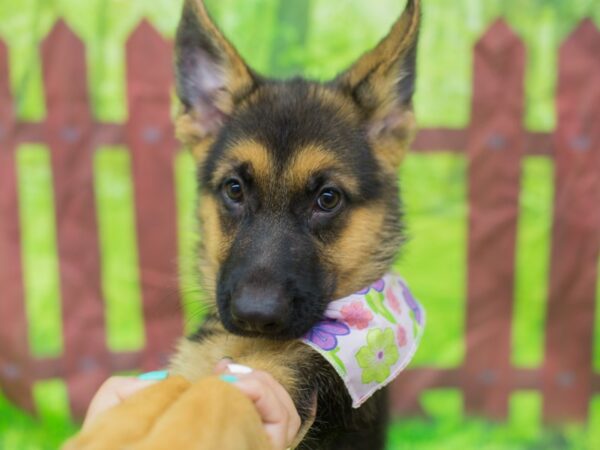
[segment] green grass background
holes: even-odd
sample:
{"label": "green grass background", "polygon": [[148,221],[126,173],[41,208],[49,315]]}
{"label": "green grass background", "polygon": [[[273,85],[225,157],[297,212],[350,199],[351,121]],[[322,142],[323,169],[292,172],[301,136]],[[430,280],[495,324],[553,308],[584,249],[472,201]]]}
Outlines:
{"label": "green grass background", "polygon": [[[464,127],[469,121],[472,72],[472,46],[494,19],[503,15],[526,43],[528,58],[526,81],[526,127],[531,130],[552,131],[556,118],[554,103],[557,48],[582,17],[590,16],[600,24],[600,2],[596,0],[425,0],[416,107],[420,126]],[[454,367],[462,364],[466,266],[466,161],[461,155],[441,152],[430,155],[410,155],[400,172],[410,239],[396,265],[428,309],[428,328],[414,366]],[[43,120],[45,113],[37,47],[58,17],[63,17],[86,44],[93,113],[101,121],[122,121],[127,117],[124,96],[124,42],[142,17],[147,17],[166,37],[172,37],[179,14],[180,0],[0,0],[0,37],[9,45],[12,89],[21,120]],[[380,38],[403,7],[400,0],[206,0],[215,18],[250,63],[262,73],[281,75],[300,73],[321,80],[335,75]],[[421,400],[428,417],[398,421],[390,431],[390,449],[600,449],[600,397],[591,401],[589,424],[549,429],[541,426],[541,398],[537,392],[526,391],[513,393],[508,423],[496,424],[463,416],[461,393],[455,390],[437,390],[424,393]],[[101,148],[95,153],[95,182],[102,255],[103,286],[107,309],[108,345],[115,351],[137,349],[144,344],[132,205],[133,201],[129,156],[125,148]],[[51,173],[47,148],[37,145],[19,147],[17,155],[27,309],[31,350],[35,356],[57,356],[63,349]],[[553,190],[553,162],[539,156],[524,159],[518,238],[512,363],[518,367],[537,367],[542,360]],[[65,387],[59,379],[37,383],[34,394],[41,413],[36,420],[15,409],[0,395],[0,449],[53,449],[77,428],[67,412]],[[194,236],[193,209],[193,164],[184,152],[176,162],[183,300],[188,330],[198,321],[202,311],[191,275]],[[594,368],[600,372],[600,332],[595,333]]]}

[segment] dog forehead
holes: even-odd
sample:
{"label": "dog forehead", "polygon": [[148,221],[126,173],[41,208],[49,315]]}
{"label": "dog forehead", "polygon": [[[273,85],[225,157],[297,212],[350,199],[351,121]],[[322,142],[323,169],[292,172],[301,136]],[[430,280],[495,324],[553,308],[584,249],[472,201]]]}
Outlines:
{"label": "dog forehead", "polygon": [[363,143],[359,131],[359,123],[357,111],[352,102],[336,91],[321,85],[300,79],[286,82],[268,82],[247,99],[247,100],[233,116],[228,132],[238,136],[250,137],[264,144],[281,166],[308,145],[317,145],[328,151],[340,153],[352,151]]}
{"label": "dog forehead", "polygon": [[284,187],[292,191],[303,191],[315,176],[324,174],[342,181],[345,186],[350,189],[356,189],[356,182],[351,171],[339,154],[319,144],[309,144],[297,147],[294,152],[283,160],[279,159],[276,154],[263,144],[253,139],[248,139],[234,144],[222,155],[213,172],[213,184],[217,184],[221,180],[234,172],[241,170],[249,176],[262,187],[264,191],[274,188],[279,189]]}
{"label": "dog forehead", "polygon": [[346,188],[373,191],[374,177],[378,167],[375,157],[362,127],[359,115],[351,100],[330,87],[298,79],[285,82],[268,82],[249,97],[232,116],[214,145],[205,167],[205,174],[213,183],[235,164],[249,163],[255,177],[271,182],[275,180],[280,186],[295,190],[304,189],[314,173],[328,171],[337,174]]}

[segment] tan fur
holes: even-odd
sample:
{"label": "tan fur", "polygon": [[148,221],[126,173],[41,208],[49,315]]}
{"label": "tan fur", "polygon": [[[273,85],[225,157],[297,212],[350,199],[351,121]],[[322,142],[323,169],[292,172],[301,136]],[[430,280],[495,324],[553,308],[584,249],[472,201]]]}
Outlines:
{"label": "tan fur", "polygon": [[[170,448],[192,450],[265,450],[272,449],[272,444],[262,425],[262,421],[252,401],[237,388],[214,377],[207,377],[195,383],[179,397],[177,401],[156,423],[149,434],[142,440],[131,447],[131,450],[162,450]],[[172,431],[179,430],[178,434]]]}
{"label": "tan fur", "polygon": [[228,150],[226,159],[217,167],[212,176],[212,183],[216,184],[230,172],[234,166],[247,162],[250,166],[251,175],[258,183],[265,184],[271,181],[274,175],[274,166],[268,151],[264,146],[254,140],[249,140],[238,143]]}
{"label": "tan fur", "polygon": [[130,445],[144,438],[150,431],[157,417],[170,407],[191,384],[181,377],[172,377],[159,386],[155,385],[143,391],[143,395],[139,393],[129,398],[117,407],[98,417],[94,422],[90,424],[79,434],[64,444],[61,450],[99,450],[123,448],[124,445]]}
{"label": "tan fur", "polygon": [[197,161],[205,154],[205,151],[199,151],[204,150],[213,142],[208,142],[208,140],[201,140],[198,131],[198,126],[196,118],[193,115],[185,113],[182,108],[177,115],[175,122],[175,136],[181,143],[189,147],[191,152]]}
{"label": "tan fur", "polygon": [[291,393],[297,385],[297,380],[294,379],[291,368],[296,367],[299,362],[305,360],[312,350],[298,341],[279,342],[255,338],[246,338],[229,334],[222,329],[222,333],[216,333],[199,343],[183,339],[179,343],[176,357],[171,362],[170,371],[175,374],[179,374],[190,380],[197,380],[212,373],[218,361],[226,357],[259,370],[267,371]]}
{"label": "tan fur", "polygon": [[316,173],[323,170],[335,170],[334,177],[346,189],[351,192],[356,192],[358,189],[358,181],[350,175],[350,173],[345,171],[343,162],[337,159],[334,153],[317,145],[311,145],[297,151],[293,159],[286,168],[283,178],[289,192],[304,192],[311,177]]}
{"label": "tan fur", "polygon": [[402,163],[416,134],[416,121],[413,111],[401,111],[395,118],[396,122],[392,129],[396,131],[390,135],[378,136],[372,136],[373,148],[383,170],[387,170],[395,173]]}
{"label": "tan fur", "polygon": [[[369,256],[382,245],[381,241],[382,235],[375,230],[382,230],[384,226],[385,211],[382,204],[373,204],[353,211],[347,225],[334,245],[324,249],[328,263],[337,274],[337,282],[338,288],[333,298],[341,298],[361,289],[377,279],[386,271],[388,267],[378,267],[371,263]],[[364,263],[369,260],[369,264]]]}
{"label": "tan fur", "polygon": [[[386,37],[372,50],[364,54],[351,68],[343,77],[343,82],[351,86],[356,86],[362,82],[368,77],[375,80],[374,85],[378,84],[381,86],[383,81],[389,82],[388,77],[390,77],[393,71],[391,69],[398,60],[402,58],[415,40],[418,33],[420,18],[420,1],[411,2],[412,8],[407,9],[396,22]],[[388,84],[384,82],[383,85]]]}
{"label": "tan fur", "polygon": [[[302,363],[312,351],[309,347],[296,341],[281,342],[235,336],[227,333],[220,324],[215,324],[209,327],[214,335],[199,343],[184,339],[179,342],[176,357],[171,361],[170,372],[175,375],[180,375],[189,380],[200,380],[213,373],[216,364],[224,358],[230,358],[236,362],[271,374],[288,392],[292,392],[297,388],[298,382],[294,377],[290,368]],[[311,427],[314,420],[312,415],[302,426],[291,448],[296,448]]]}
{"label": "tan fur", "polygon": [[[201,242],[202,248],[202,260],[200,263],[200,269],[202,273],[204,283],[208,289],[214,289],[218,267],[222,264],[232,243],[231,237],[228,237],[222,232],[219,220],[219,208],[214,198],[205,194],[199,201],[198,215],[202,226],[203,233]],[[208,295],[210,299],[214,299],[214,295]],[[213,292],[208,293],[213,294]]]}
{"label": "tan fur", "polygon": [[[220,31],[209,15],[203,0],[185,0],[187,5],[196,15],[202,27],[206,30],[212,41],[223,54],[222,69],[225,79],[225,88],[219,91],[218,95],[213,100],[219,111],[225,114],[230,114],[236,106],[235,101],[236,97],[250,90],[255,83],[249,68],[235,48]],[[203,127],[203,123],[193,110],[187,111],[181,110],[176,122],[176,134],[181,140],[189,145],[195,144],[211,136]]]}
{"label": "tan fur", "polygon": [[341,85],[353,92],[367,110],[371,110],[369,136],[378,157],[384,166],[398,168],[415,133],[416,126],[412,108],[398,105],[398,82],[406,75],[399,70],[401,60],[406,57],[417,41],[420,21],[420,1],[410,1],[404,13],[394,25],[388,35],[372,50],[363,55],[354,65],[339,78]]}
{"label": "tan fur", "polygon": [[[209,30],[215,43],[224,51],[227,56],[227,63],[226,72],[228,79],[227,85],[230,93],[238,92],[248,88],[253,82],[253,80],[248,67],[232,44],[225,37],[216,26],[210,17],[203,0],[186,0],[195,6],[199,20],[205,29]],[[223,111],[230,111],[233,105],[229,104],[224,107]]]}

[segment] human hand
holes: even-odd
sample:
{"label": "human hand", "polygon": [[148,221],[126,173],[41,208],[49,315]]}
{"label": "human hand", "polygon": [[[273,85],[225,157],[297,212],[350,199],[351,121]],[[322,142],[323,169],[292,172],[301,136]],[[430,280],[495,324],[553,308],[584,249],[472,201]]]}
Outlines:
{"label": "human hand", "polygon": [[294,404],[290,396],[280,383],[275,380],[269,373],[252,369],[246,366],[235,364],[230,360],[226,359],[218,363],[214,373],[221,375],[222,380],[232,384],[243,392],[254,404],[263,422],[264,429],[272,441],[275,450],[283,450],[290,447],[298,434],[301,424],[301,420]]}
{"label": "human hand", "polygon": [[[251,369],[245,366],[233,364],[231,360],[222,360],[215,369],[215,374],[221,375],[221,379],[233,385],[249,398],[253,403],[263,423],[264,430],[272,442],[275,450],[282,450],[288,448],[294,441],[300,428],[301,421],[291,398],[287,392],[272,376],[265,372]],[[112,377],[105,382],[96,394],[89,407],[82,431],[87,431],[101,414],[116,406],[132,395],[166,378],[168,374],[164,370],[141,375],[140,377]]]}
{"label": "human hand", "polygon": [[81,430],[89,429],[90,425],[94,422],[99,415],[117,405],[127,398],[139,391],[167,378],[168,374],[166,371],[156,371],[143,374],[137,377],[127,376],[113,376],[105,381],[94,396],[90,404]]}

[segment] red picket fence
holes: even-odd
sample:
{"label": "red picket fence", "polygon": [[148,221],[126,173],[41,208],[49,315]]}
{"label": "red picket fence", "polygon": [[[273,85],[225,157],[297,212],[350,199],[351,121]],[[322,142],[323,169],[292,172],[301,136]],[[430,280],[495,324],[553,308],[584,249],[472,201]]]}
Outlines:
{"label": "red picket fence", "polygon": [[[183,329],[178,299],[171,295],[177,287],[177,239],[173,163],[178,148],[170,118],[172,46],[146,22],[142,22],[126,44],[128,120],[125,124],[95,122],[90,110],[84,45],[61,20],[42,43],[41,54],[47,113],[44,123],[16,121],[10,92],[6,46],[0,41],[0,287],[0,385],[5,394],[25,409],[33,412],[32,385],[36,380],[60,377],[66,380],[72,411],[81,417],[93,392],[110,373],[123,370],[155,368],[163,364]],[[417,368],[406,371],[393,386],[394,409],[397,413],[418,411],[418,397],[424,389],[449,386],[463,390],[467,413],[504,420],[511,392],[518,389],[537,389],[543,394],[545,421],[586,420],[591,395],[600,392],[600,375],[593,372],[592,353],[597,265],[600,246],[600,33],[590,20],[583,21],[560,49],[557,99],[558,123],[555,133],[531,133],[523,128],[525,52],[522,41],[499,19],[475,46],[472,120],[468,129],[425,129],[420,132],[414,145],[414,151],[462,151],[469,160],[469,221],[466,346],[464,366],[454,369]],[[100,259],[93,184],[92,161],[94,149],[104,145],[125,145],[131,153],[146,346],[140,352],[114,353],[107,349],[100,275]],[[28,348],[21,256],[19,210],[14,153],[21,143],[45,143],[50,149],[53,175],[65,349],[61,358],[35,359]],[[526,155],[541,155],[554,159],[556,169],[554,214],[544,364],[536,369],[517,369],[510,363],[515,250],[522,160]]]}

